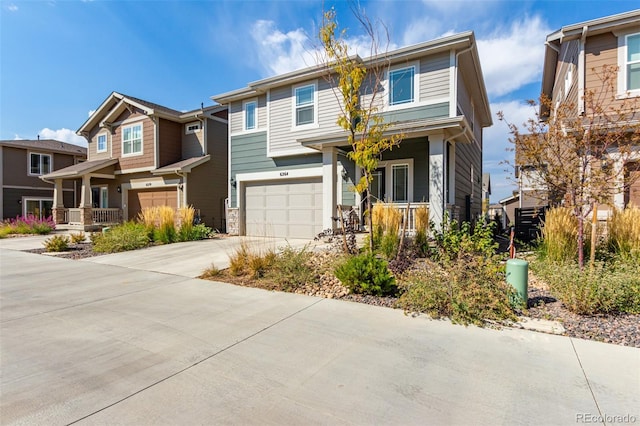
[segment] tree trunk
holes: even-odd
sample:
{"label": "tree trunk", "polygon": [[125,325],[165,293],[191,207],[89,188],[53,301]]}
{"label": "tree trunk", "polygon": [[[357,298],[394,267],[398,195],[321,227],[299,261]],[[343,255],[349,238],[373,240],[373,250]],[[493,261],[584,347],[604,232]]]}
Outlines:
{"label": "tree trunk", "polygon": [[578,217],[578,261],[580,270],[582,270],[584,266],[584,218],[582,214],[582,208],[578,208],[577,211],[579,212]]}
{"label": "tree trunk", "polygon": [[597,239],[597,212],[598,204],[595,202],[592,211],[592,221],[591,236],[590,259],[590,269],[593,270],[595,263],[595,255]]}

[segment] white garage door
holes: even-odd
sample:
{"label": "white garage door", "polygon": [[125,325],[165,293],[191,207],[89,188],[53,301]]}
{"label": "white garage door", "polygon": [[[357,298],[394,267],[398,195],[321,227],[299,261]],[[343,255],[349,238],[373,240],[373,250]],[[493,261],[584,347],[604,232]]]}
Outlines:
{"label": "white garage door", "polygon": [[252,183],[245,185],[245,227],[246,235],[253,236],[267,236],[297,238],[313,238],[322,230],[322,185],[321,178],[310,178],[311,179]]}

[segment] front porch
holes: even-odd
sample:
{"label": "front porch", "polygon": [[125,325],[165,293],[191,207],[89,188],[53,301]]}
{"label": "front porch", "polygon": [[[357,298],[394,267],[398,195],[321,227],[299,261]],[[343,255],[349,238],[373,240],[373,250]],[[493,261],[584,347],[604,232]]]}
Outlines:
{"label": "front porch", "polygon": [[121,208],[95,208],[91,207],[71,208],[58,207],[53,209],[53,216],[58,229],[70,229],[88,231],[101,229],[102,227],[115,225],[123,222],[123,213]]}

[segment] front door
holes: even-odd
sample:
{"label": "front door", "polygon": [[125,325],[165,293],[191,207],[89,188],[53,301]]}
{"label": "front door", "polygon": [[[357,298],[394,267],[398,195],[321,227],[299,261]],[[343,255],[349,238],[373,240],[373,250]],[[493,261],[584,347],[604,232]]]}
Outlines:
{"label": "front door", "polygon": [[92,200],[92,204],[93,208],[108,208],[108,187],[91,187]]}

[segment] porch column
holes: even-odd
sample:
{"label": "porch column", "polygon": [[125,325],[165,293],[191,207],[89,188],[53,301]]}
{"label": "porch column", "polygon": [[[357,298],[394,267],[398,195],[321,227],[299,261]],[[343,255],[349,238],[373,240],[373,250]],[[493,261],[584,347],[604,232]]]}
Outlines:
{"label": "porch column", "polygon": [[63,179],[55,179],[54,183],[53,200],[52,213],[55,224],[60,224],[65,223],[65,211],[63,199]]}
{"label": "porch column", "polygon": [[435,135],[429,135],[429,218],[434,224],[437,230],[441,229],[444,214],[445,200],[445,187],[444,183],[445,169],[445,143],[443,134],[437,134]]}
{"label": "porch column", "polygon": [[337,153],[336,147],[328,147],[323,149],[322,154],[323,165],[322,166],[323,177],[322,181],[323,189],[323,229],[335,229],[335,222],[331,219],[336,216],[337,198],[336,193]]}
{"label": "porch column", "polygon": [[85,226],[93,224],[92,209],[91,190],[90,179],[90,175],[84,175],[82,179],[82,185],[80,206],[81,212],[81,224]]}

